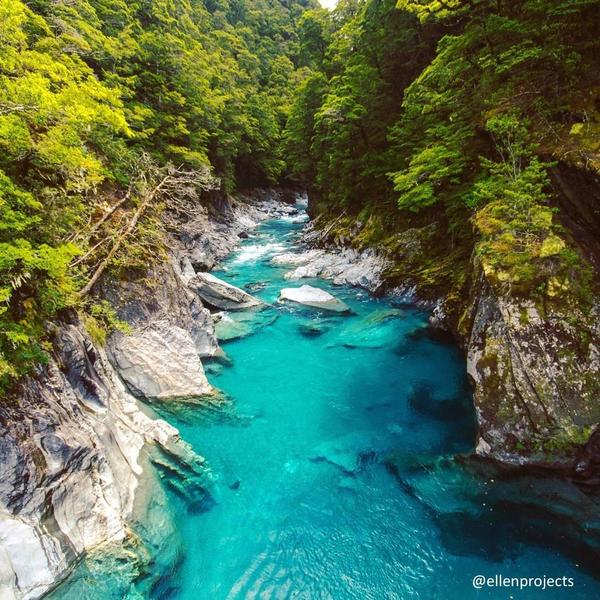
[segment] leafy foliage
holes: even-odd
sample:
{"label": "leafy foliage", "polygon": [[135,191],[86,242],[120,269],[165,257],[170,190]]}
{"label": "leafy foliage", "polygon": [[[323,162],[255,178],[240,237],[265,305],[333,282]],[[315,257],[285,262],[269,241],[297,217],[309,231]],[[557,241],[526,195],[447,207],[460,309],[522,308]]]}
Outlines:
{"label": "leafy foliage", "polygon": [[[596,64],[600,47],[597,15],[599,0],[539,0],[494,2],[490,0],[400,0],[396,3],[376,0],[363,0],[350,15],[335,10],[321,30],[331,32],[329,46],[321,60],[309,63],[313,72],[299,88],[285,133],[292,177],[310,184],[320,212],[349,211],[363,221],[373,215],[384,215],[389,248],[398,233],[434,221],[448,235],[434,239],[439,256],[468,256],[474,248],[492,284],[502,293],[523,294],[544,301],[587,301],[593,272],[569,232],[560,226],[555,193],[548,172],[558,160],[600,173],[597,144],[599,79]],[[427,248],[411,275],[420,279],[434,248]],[[455,270],[466,269],[466,265],[455,264]],[[396,250],[404,261],[402,248]]]}
{"label": "leafy foliage", "polygon": [[50,346],[43,323],[66,307],[85,308],[87,324],[101,340],[103,331],[119,325],[106,305],[79,298],[89,287],[90,277],[106,268],[123,273],[147,264],[149,256],[160,254],[160,212],[177,193],[166,185],[154,194],[162,180],[198,190],[214,187],[219,180],[224,191],[277,181],[284,167],[281,140],[303,51],[295,31],[304,11],[318,8],[314,0],[155,0],[78,0],[71,2],[0,0],[0,389],[44,357]]}

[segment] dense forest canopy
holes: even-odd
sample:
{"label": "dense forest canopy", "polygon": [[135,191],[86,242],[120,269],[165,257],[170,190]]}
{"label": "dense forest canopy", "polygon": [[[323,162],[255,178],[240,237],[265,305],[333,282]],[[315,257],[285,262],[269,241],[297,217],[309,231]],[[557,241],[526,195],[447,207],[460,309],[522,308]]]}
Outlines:
{"label": "dense forest canopy", "polygon": [[119,326],[109,305],[86,294],[104,268],[134,268],[160,253],[160,213],[179,187],[232,192],[241,188],[285,182],[309,189],[314,213],[340,215],[362,225],[358,243],[378,243],[394,254],[401,251],[403,229],[439,223],[427,242],[429,258],[411,267],[424,284],[464,294],[465,268],[474,248],[488,276],[501,292],[585,304],[593,284],[592,267],[559,219],[550,177],[559,162],[595,175],[599,172],[599,0],[341,0],[332,12],[320,7],[316,0],[43,0],[0,0],[0,382],[6,387],[50,350],[47,320],[65,307],[79,307],[93,329]]}
{"label": "dense forest canopy", "polygon": [[412,272],[426,284],[449,286],[464,294],[464,261],[470,260],[473,244],[487,274],[500,293],[521,294],[585,303],[590,293],[592,273],[588,260],[575,248],[558,218],[549,175],[559,162],[596,176],[600,169],[599,116],[600,3],[596,0],[448,0],[367,0],[363,2],[341,1],[333,13],[318,12],[320,27],[312,27],[302,46],[311,49],[310,74],[300,83],[284,134],[290,174],[309,188],[318,203],[314,213],[348,214],[351,221],[366,224],[361,233],[363,242],[386,244],[391,251],[402,250],[394,233],[433,222],[442,223],[433,239],[427,239],[429,260],[420,262]]}

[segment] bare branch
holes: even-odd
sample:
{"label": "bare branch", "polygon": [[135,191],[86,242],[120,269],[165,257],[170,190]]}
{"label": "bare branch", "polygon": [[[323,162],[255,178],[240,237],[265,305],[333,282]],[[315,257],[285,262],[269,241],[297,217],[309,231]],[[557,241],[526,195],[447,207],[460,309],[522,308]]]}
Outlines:
{"label": "bare branch", "polygon": [[134,230],[140,217],[150,203],[156,196],[170,179],[171,175],[167,175],[162,179],[158,185],[153,188],[142,200],[129,223],[123,232],[118,236],[109,252],[106,256],[100,263],[96,269],[88,282],[79,292],[80,297],[86,296],[91,290],[107,267],[110,261],[115,255],[120,248],[124,241]]}

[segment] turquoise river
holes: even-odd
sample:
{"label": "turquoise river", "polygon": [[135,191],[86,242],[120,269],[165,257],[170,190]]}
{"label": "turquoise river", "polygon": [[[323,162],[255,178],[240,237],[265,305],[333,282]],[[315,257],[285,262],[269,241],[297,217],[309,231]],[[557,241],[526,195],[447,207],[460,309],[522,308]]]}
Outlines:
{"label": "turquoise river", "polygon": [[[141,523],[141,529],[165,529],[148,572],[127,583],[127,554],[114,561],[82,566],[52,595],[58,598],[154,598],[183,600],[259,598],[409,599],[524,598],[599,598],[600,586],[578,545],[561,538],[560,524],[515,508],[519,504],[496,496],[494,479],[451,457],[473,451],[476,422],[462,355],[452,342],[427,327],[428,314],[414,307],[372,297],[364,291],[321,280],[288,281],[283,277],[290,267],[272,265],[271,260],[279,252],[300,251],[300,217],[265,221],[214,274],[253,293],[272,305],[259,315],[245,315],[237,326],[241,335],[223,344],[231,364],[210,363],[205,366],[211,383],[231,398],[223,407],[198,408],[194,413],[161,412],[207,462],[206,497],[193,505],[166,485],[164,500],[155,507],[151,523]],[[307,283],[329,290],[353,309],[351,315],[331,316],[295,305],[276,303],[280,289]],[[536,577],[547,576],[573,578],[573,589],[473,589],[472,578],[478,576]]]}

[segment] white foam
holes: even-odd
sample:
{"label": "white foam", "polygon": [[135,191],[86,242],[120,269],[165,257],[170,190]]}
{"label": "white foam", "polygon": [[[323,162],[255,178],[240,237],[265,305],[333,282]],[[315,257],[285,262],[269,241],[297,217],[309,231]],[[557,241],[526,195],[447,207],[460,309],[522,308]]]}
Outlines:
{"label": "white foam", "polygon": [[300,213],[302,214],[285,216],[281,217],[281,220],[285,222],[294,223],[304,223],[309,221],[309,216],[305,213]]}
{"label": "white foam", "polygon": [[275,254],[283,251],[286,247],[284,244],[276,242],[272,242],[268,243],[247,245],[241,248],[237,256],[232,261],[230,264],[240,264],[255,261],[265,256]]}

